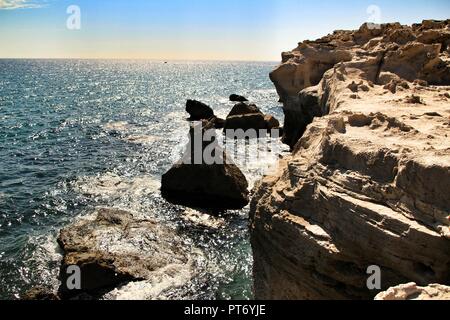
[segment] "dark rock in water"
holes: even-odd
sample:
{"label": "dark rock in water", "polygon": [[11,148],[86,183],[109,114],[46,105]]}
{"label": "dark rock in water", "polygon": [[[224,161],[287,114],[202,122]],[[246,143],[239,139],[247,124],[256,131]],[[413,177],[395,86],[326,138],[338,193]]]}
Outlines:
{"label": "dark rock in water", "polygon": [[227,118],[233,116],[240,115],[253,114],[257,113],[262,114],[261,110],[254,104],[238,103],[232,109],[228,115]]}
{"label": "dark rock in water", "polygon": [[278,120],[274,117],[270,115],[266,115],[264,119],[265,119],[266,125],[268,130],[274,129],[278,129],[280,126],[280,124]]}
{"label": "dark rock in water", "polygon": [[[168,172],[163,175],[162,180],[161,192],[163,197],[171,203],[197,208],[212,209],[240,209],[246,206],[249,201],[248,183],[245,177],[237,166],[228,159],[223,149],[218,146],[217,139],[214,134],[209,141],[203,141],[204,134],[209,130],[214,128],[214,121],[208,121],[203,123],[201,128],[197,127],[191,127],[190,134],[190,139],[185,153],[181,160],[171,168]],[[207,154],[211,155],[211,159],[206,162],[205,155]],[[206,153],[207,148],[213,151]]]}
{"label": "dark rock in water", "polygon": [[172,167],[162,178],[162,186],[161,190],[162,196],[170,202],[177,204],[195,208],[216,209],[240,209],[246,206],[249,201],[248,184],[246,178],[235,164],[230,163],[206,165],[207,164],[186,164],[179,162]]}
{"label": "dark rock in water", "polygon": [[201,102],[194,100],[187,100],[186,106],[186,110],[190,115],[190,119],[188,120],[194,121],[207,120],[213,117],[214,117],[214,111],[207,105]]}
{"label": "dark rock in water", "polygon": [[60,299],[57,294],[50,289],[49,288],[39,287],[35,287],[26,292],[21,298],[22,300],[33,301],[45,301],[56,300],[60,300]]}
{"label": "dark rock in water", "polygon": [[211,122],[211,120],[214,124],[214,128],[217,129],[223,129],[225,124],[225,120],[217,117],[214,117],[208,120]]}
{"label": "dark rock in water", "polygon": [[244,103],[237,103],[232,109],[227,117],[224,128],[226,130],[236,130],[240,129],[245,130],[253,129],[258,130],[262,130],[267,129],[265,120],[264,115],[256,105],[252,104],[251,105]]}
{"label": "dark rock in water", "polygon": [[230,95],[229,99],[231,100],[229,101],[236,102],[247,102],[248,100],[248,99],[240,95],[235,94],[231,94],[233,95]]}
{"label": "dark rock in water", "polygon": [[239,115],[228,117],[225,123],[224,130],[236,130],[241,129],[245,131],[250,129],[259,130],[266,130],[266,123],[263,114],[255,113],[253,114]]}
{"label": "dark rock in water", "polygon": [[[149,281],[157,285],[162,278],[175,277],[192,273],[193,268],[188,255],[190,251],[173,231],[152,220],[139,220],[134,218],[132,213],[122,210],[102,208],[98,210],[95,214],[84,218],[61,230],[58,241],[65,254],[62,262],[60,274],[61,285],[59,291],[61,298],[65,299],[87,294],[97,297],[120,285],[133,281]],[[71,275],[66,272],[71,265],[80,267],[81,285],[81,290],[69,290],[67,283]]]}

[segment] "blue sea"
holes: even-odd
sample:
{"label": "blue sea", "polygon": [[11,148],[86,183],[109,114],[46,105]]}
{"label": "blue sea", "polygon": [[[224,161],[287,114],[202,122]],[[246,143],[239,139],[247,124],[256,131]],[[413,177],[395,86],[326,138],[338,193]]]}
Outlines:
{"label": "blue sea", "polygon": [[[62,253],[56,242],[58,231],[79,217],[92,213],[96,207],[112,207],[135,211],[175,228],[205,253],[206,267],[201,276],[190,283],[190,287],[173,294],[174,298],[207,299],[252,299],[252,258],[248,229],[248,208],[231,212],[211,224],[221,224],[220,228],[197,227],[189,220],[192,210],[170,204],[160,197],[159,186],[161,177],[179,157],[187,138],[189,124],[184,110],[186,99],[197,99],[210,105],[218,116],[225,117],[233,105],[227,100],[231,93],[243,94],[258,105],[264,112],[272,114],[282,121],[283,117],[277,94],[268,76],[277,63],[263,62],[187,62],[91,60],[0,60],[0,299],[16,299],[30,288],[39,285],[58,287],[58,273]],[[241,168],[252,185],[266,171],[264,161]],[[266,164],[276,160],[268,156]]]}

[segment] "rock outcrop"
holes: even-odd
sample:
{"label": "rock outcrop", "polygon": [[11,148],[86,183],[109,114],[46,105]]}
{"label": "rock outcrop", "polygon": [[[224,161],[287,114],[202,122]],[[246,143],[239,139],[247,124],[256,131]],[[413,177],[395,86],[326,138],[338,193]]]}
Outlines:
{"label": "rock outcrop", "polygon": [[278,172],[263,179],[256,187],[251,206],[251,239],[254,256],[254,285],[256,299],[373,299],[379,291],[367,289],[368,267],[375,265],[381,268],[381,291],[402,283],[414,282],[422,286],[435,283],[450,284],[450,203],[448,195],[450,187],[450,101],[447,96],[450,91],[450,62],[448,48],[449,22],[426,22],[410,27],[388,23],[375,30],[364,25],[357,31],[340,31],[316,41],[304,41],[292,52],[283,54],[283,63],[270,75],[283,102],[286,118],[284,139],[293,149],[293,154],[281,160]]}
{"label": "rock outcrop", "polygon": [[196,208],[211,209],[240,209],[246,206],[249,201],[247,180],[239,168],[234,164],[226,161],[222,164],[186,164],[181,161],[171,168],[168,172],[163,175],[161,192],[164,198],[175,204]]}
{"label": "rock outcrop", "polygon": [[[214,121],[202,122],[200,130],[196,131],[195,126],[191,127],[190,135],[190,139],[183,157],[167,172],[162,176],[161,191],[163,197],[170,202],[180,205],[197,208],[212,209],[240,209],[246,206],[249,201],[248,183],[244,175],[241,171],[227,156],[224,150],[218,146],[217,139],[214,135],[206,139],[205,134],[212,129],[215,125]],[[207,162],[204,156],[206,150],[212,150],[207,154],[213,156]]]}
{"label": "rock outcrop", "polygon": [[[365,23],[358,31],[337,31],[330,35],[315,41],[305,41],[299,44],[297,48],[290,52],[282,53],[282,64],[269,75],[274,83],[281,100],[284,104],[284,110],[286,118],[284,141],[292,147],[303,134],[313,117],[321,116],[329,112],[326,103],[330,92],[320,96],[323,101],[319,101],[314,87],[320,83],[325,73],[332,68],[339,79],[345,78],[345,68],[358,68],[362,73],[361,77],[367,82],[360,87],[361,91],[367,90],[373,84],[396,86],[400,79],[411,82],[418,80],[431,85],[446,85],[450,83],[449,51],[450,37],[449,20],[441,22],[432,23],[426,22],[411,27],[401,25],[397,23],[380,25],[376,29]],[[354,84],[350,90],[356,89]]]}
{"label": "rock outcrop", "polygon": [[249,104],[241,102],[234,106],[228,115],[225,122],[224,127],[225,130],[237,130],[241,129],[245,131],[250,129],[259,130],[266,130],[277,129],[280,125],[277,119],[270,115],[264,115],[262,111],[254,104]]}
{"label": "rock outcrop", "polygon": [[[195,273],[195,266],[191,248],[187,247],[174,231],[151,220],[144,220],[134,217],[132,213],[123,210],[103,208],[89,216],[81,219],[61,230],[58,241],[64,252],[64,256],[60,273],[61,285],[58,296],[66,300],[83,294],[94,297],[98,297],[121,285],[126,285],[131,282],[145,281],[161,288],[171,279],[173,284],[179,279],[183,279],[186,283]],[[81,290],[70,290],[67,285],[67,281],[72,273],[67,271],[70,266],[78,266],[80,270]]]}
{"label": "rock outcrop", "polygon": [[205,104],[201,102],[194,100],[187,100],[186,105],[186,112],[190,114],[190,116],[189,120],[191,121],[195,121],[208,120],[214,117],[214,112],[212,108]]}
{"label": "rock outcrop", "polygon": [[375,297],[375,300],[437,300],[450,300],[450,287],[436,284],[432,284],[426,287],[420,287],[413,283],[409,283],[407,284],[401,285],[391,288],[386,291],[379,294]]}

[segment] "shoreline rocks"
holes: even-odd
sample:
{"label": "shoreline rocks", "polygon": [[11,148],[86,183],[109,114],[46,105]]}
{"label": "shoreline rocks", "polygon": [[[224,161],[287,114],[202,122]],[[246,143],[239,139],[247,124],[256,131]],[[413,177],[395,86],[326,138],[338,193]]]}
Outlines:
{"label": "shoreline rocks", "polygon": [[421,287],[414,283],[409,283],[407,284],[401,285],[391,288],[386,291],[379,294],[375,297],[375,300],[386,300],[390,301],[409,300],[450,300],[450,287],[437,284],[432,284],[426,287]]}
{"label": "shoreline rocks", "polygon": [[231,96],[230,94],[229,100],[232,102],[247,102],[248,100],[248,99],[242,96],[236,94],[232,94]]}
{"label": "shoreline rocks", "polygon": [[201,102],[194,100],[187,100],[186,105],[186,112],[190,114],[190,116],[189,120],[191,121],[195,121],[208,120],[214,117],[214,112],[211,107]]}
{"label": "shoreline rocks", "polygon": [[[255,188],[255,194],[251,202],[250,219],[251,240],[254,257],[254,286],[256,299],[373,299],[379,292],[402,283],[414,282],[423,287],[431,283],[450,284],[450,209],[447,195],[450,188],[450,151],[449,129],[450,104],[444,93],[450,92],[448,43],[435,42],[421,43],[426,29],[445,37],[449,32],[449,21],[424,23],[410,27],[387,23],[374,30],[364,25],[357,31],[338,31],[316,41],[305,41],[290,53],[283,53],[283,62],[271,75],[284,106],[286,118],[284,138],[294,152],[281,160],[277,174],[265,177]],[[381,273],[381,290],[370,290],[367,286],[367,268],[372,265],[379,266]],[[384,85],[396,80],[395,94]]]}
{"label": "shoreline rocks", "polygon": [[[249,201],[248,183],[244,175],[241,171],[232,161],[228,159],[225,152],[217,143],[217,137],[214,136],[210,137],[210,141],[204,141],[204,135],[207,130],[214,128],[214,121],[201,123],[201,128],[191,127],[190,135],[190,140],[183,156],[178,163],[174,164],[171,169],[162,176],[161,191],[162,196],[171,203],[195,208],[212,209],[241,209],[247,205]],[[211,163],[206,163],[204,153],[207,148],[211,150]],[[200,142],[200,146],[195,145]]]}
{"label": "shoreline rocks", "polygon": [[234,106],[226,118],[224,126],[224,130],[238,130],[240,129],[245,131],[250,129],[257,130],[264,130],[279,129],[280,125],[279,121],[274,117],[270,115],[264,115],[261,111],[256,105],[240,102]]}
{"label": "shoreline rocks", "polygon": [[245,177],[236,165],[231,163],[217,164],[208,165],[204,164],[190,164],[176,163],[168,172],[163,175],[161,192],[163,197],[170,202],[176,204],[194,208],[230,210],[235,209],[241,209],[249,203],[248,192],[248,184]]}
{"label": "shoreline rocks", "polygon": [[[109,208],[100,208],[92,215],[85,217],[62,229],[58,238],[58,242],[64,253],[60,274],[61,284],[58,295],[63,299],[71,299],[84,295],[96,298],[116,288],[131,282],[152,281],[156,284],[160,278],[175,277],[179,274],[195,274],[193,267],[193,260],[190,254],[191,250],[186,247],[174,231],[151,220],[142,220],[135,218],[131,212]],[[80,268],[81,290],[69,290],[66,284],[69,276],[67,268],[74,265]]]}
{"label": "shoreline rocks", "polygon": [[[385,85],[387,89],[395,93],[395,88],[400,86],[400,91],[408,88],[403,88],[407,82],[419,81],[432,85],[448,85],[450,81],[450,67],[448,63],[450,37],[449,20],[423,27],[429,22],[424,21],[421,27],[413,26],[403,26],[398,23],[384,24],[374,29],[365,24],[357,31],[338,31],[315,41],[305,41],[301,43],[293,51],[282,53],[282,63],[269,75],[284,105],[285,116],[284,141],[293,148],[295,144],[302,135],[313,118],[322,116],[331,112],[327,103],[329,95],[335,96],[335,92],[328,92],[319,100],[314,90],[327,72],[332,69],[339,79],[346,79],[346,68],[357,68],[361,71],[366,82],[356,87],[358,91],[370,90],[372,84]],[[437,29],[429,29],[437,26],[444,26]],[[354,94],[354,99],[358,99],[358,94]],[[356,85],[360,81],[356,81],[352,88]]]}

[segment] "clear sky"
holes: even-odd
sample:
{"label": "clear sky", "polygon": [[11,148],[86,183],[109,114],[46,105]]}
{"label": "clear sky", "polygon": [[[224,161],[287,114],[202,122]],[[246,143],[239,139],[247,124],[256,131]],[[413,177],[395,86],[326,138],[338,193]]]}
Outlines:
{"label": "clear sky", "polygon": [[[426,19],[450,19],[450,0],[369,0],[328,1],[300,0],[71,0],[0,0],[0,58],[129,58],[198,60],[254,60],[279,61],[281,51],[293,49],[299,41],[318,38],[336,29],[355,29],[371,18],[366,9],[371,5],[377,5],[380,9],[380,22],[399,22],[409,24]],[[69,30],[65,24],[70,15],[66,12],[68,5],[78,5],[81,11],[81,30]]]}

